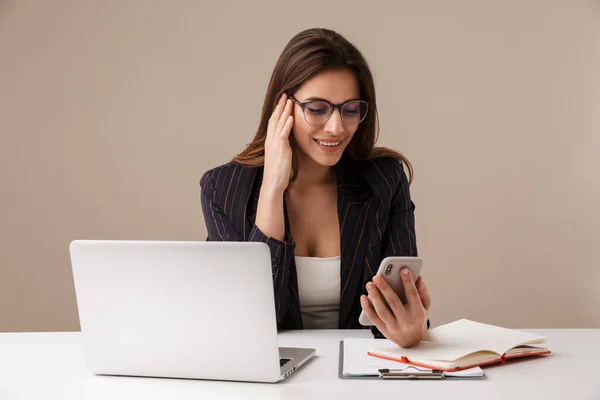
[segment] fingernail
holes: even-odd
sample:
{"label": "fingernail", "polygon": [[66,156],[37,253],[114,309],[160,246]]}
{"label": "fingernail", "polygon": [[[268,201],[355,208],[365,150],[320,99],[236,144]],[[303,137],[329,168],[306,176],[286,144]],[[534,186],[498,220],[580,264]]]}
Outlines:
{"label": "fingernail", "polygon": [[402,274],[405,276],[407,276],[409,274],[409,270],[407,268],[403,268],[402,270]]}
{"label": "fingernail", "polygon": [[370,291],[374,290],[374,286],[373,283],[369,282],[367,285],[367,290]]}
{"label": "fingernail", "polygon": [[373,277],[373,282],[378,285],[379,284],[381,283],[381,277],[377,276]]}
{"label": "fingernail", "polygon": [[361,303],[365,304],[367,303],[367,299],[365,295],[362,295],[360,299]]}

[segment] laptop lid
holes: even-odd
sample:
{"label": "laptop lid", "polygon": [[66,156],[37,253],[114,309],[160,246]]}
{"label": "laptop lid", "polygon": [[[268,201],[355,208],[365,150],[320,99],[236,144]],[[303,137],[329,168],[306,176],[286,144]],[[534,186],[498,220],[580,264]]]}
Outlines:
{"label": "laptop lid", "polygon": [[80,321],[87,365],[91,372],[98,374],[257,381],[276,381],[280,378],[279,355],[269,246],[259,242],[181,242],[159,241],[99,241],[77,240],[71,243],[70,252]]}

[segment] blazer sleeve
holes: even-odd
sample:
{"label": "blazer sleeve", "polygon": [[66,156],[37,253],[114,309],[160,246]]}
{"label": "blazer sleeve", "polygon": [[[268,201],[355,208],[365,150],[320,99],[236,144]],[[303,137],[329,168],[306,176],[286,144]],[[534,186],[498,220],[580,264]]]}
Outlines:
{"label": "blazer sleeve", "polygon": [[388,228],[382,242],[382,259],[389,256],[412,256],[416,257],[418,254],[416,242],[414,209],[415,211],[415,206],[411,198],[408,180],[403,168],[402,163],[395,161],[393,165],[394,182],[396,182],[392,195],[389,217]]}
{"label": "blazer sleeve", "polygon": [[[208,235],[208,241],[238,241],[261,242],[266,243],[270,249],[277,321],[278,326],[289,308],[289,267],[293,259],[295,244],[293,240],[283,242],[267,236],[254,224],[247,237],[244,237],[243,233],[236,229],[230,218],[224,211],[222,207],[222,198],[211,177],[210,173],[205,173],[200,181],[201,191],[201,204]],[[240,213],[238,218],[246,218],[244,214],[244,205],[232,207],[232,212]],[[286,237],[292,239],[288,231]]]}
{"label": "blazer sleeve", "polygon": [[[415,211],[415,205],[411,198],[408,179],[401,162],[394,160],[393,165],[393,180],[396,184],[393,191],[390,208],[389,219],[387,229],[382,239],[382,247],[381,260],[389,256],[418,256],[416,241],[414,209]],[[376,338],[384,338],[377,328],[372,327],[371,331]],[[427,330],[431,326],[428,318],[427,323]]]}

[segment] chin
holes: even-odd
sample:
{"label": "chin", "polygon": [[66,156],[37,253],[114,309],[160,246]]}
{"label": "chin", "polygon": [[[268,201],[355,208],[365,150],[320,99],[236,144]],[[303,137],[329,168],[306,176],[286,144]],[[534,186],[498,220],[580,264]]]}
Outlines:
{"label": "chin", "polygon": [[339,154],[338,152],[329,154],[319,154],[315,152],[309,153],[309,157],[314,162],[320,165],[330,167],[336,165],[340,160],[343,153],[343,149],[340,149]]}
{"label": "chin", "polygon": [[314,161],[320,165],[327,167],[331,167],[337,164],[339,161],[341,157],[337,157],[335,158],[330,158],[325,160],[321,159],[315,159],[313,158]]}

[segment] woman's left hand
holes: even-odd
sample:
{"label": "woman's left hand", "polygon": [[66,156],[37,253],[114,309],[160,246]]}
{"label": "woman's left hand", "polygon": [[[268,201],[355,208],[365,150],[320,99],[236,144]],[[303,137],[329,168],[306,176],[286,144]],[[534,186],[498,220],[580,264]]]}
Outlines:
{"label": "woman's left hand", "polygon": [[[402,347],[412,347],[421,341],[427,330],[427,323],[428,313],[431,303],[430,296],[421,276],[414,282],[411,273],[407,268],[403,268],[400,272],[406,294],[407,304],[403,304],[398,296],[381,276],[373,276],[373,282],[369,282],[366,286],[372,306],[366,296],[361,296],[361,305],[366,314],[384,336],[395,343]],[[389,309],[385,304],[382,295],[389,305]]]}

